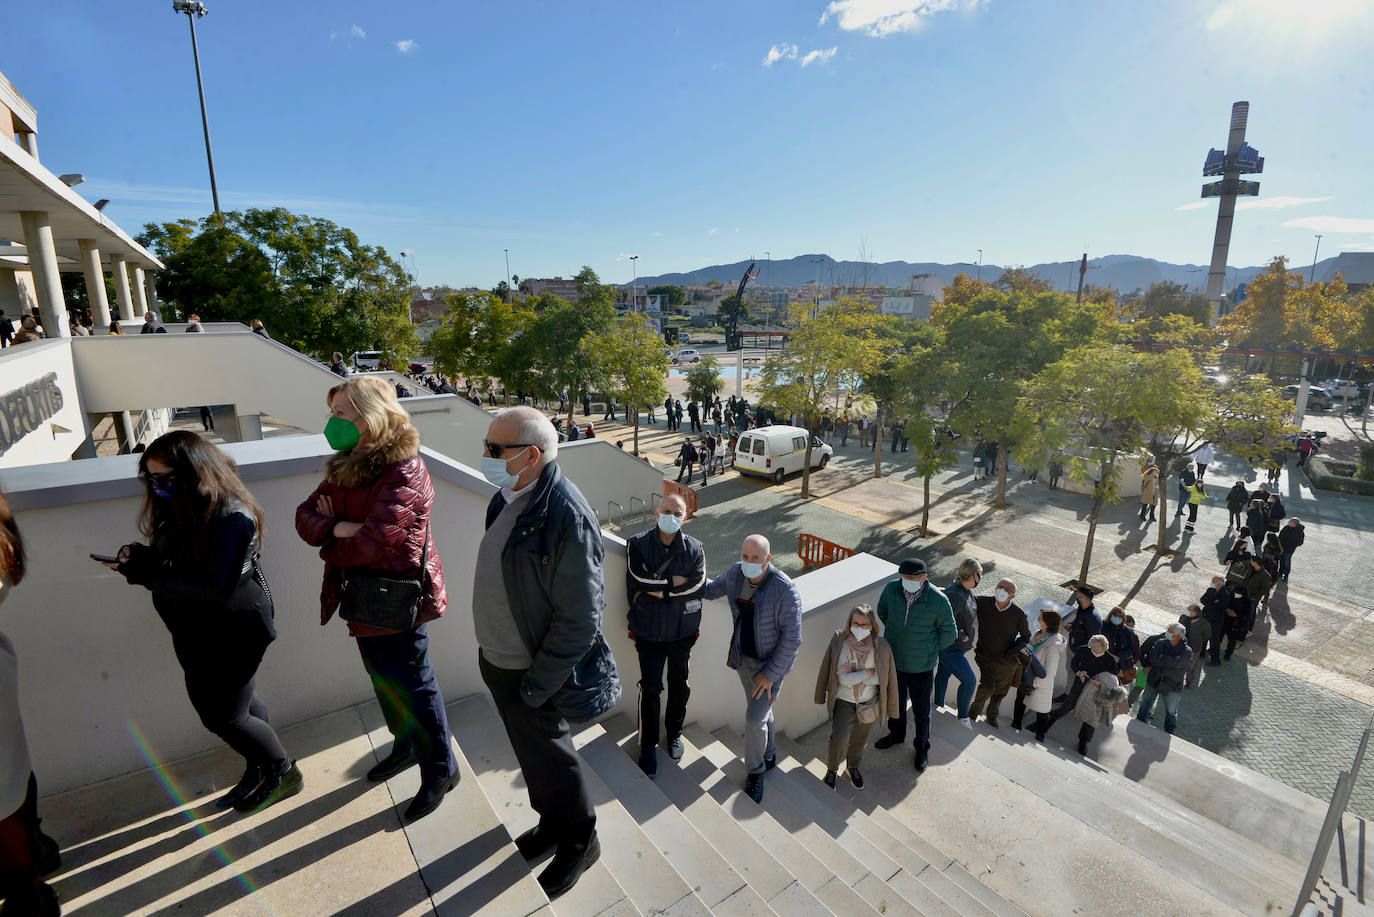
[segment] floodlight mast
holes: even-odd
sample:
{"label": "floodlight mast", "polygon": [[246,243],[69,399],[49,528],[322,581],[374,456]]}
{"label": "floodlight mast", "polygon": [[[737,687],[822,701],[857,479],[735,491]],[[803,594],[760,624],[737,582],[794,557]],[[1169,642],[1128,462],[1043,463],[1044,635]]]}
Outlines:
{"label": "floodlight mast", "polygon": [[209,9],[199,0],[173,0],[172,4],[174,12],[187,14],[190,29],[198,92],[202,117],[202,122],[211,186],[214,210],[217,215],[221,212],[207,113],[195,26],[195,19],[205,16]]}

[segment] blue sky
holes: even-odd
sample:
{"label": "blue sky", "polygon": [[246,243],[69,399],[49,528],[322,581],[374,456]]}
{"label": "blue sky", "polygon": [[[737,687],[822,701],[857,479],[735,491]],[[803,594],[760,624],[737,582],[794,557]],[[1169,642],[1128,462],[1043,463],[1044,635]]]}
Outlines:
{"label": "blue sky", "polygon": [[[1373,3],[1362,0],[1161,0],[1131,3],[1067,0],[798,0],[791,2],[417,2],[211,3],[198,28],[221,196],[227,209],[278,205],[341,222],[392,253],[412,251],[420,282],[492,285],[509,269],[520,276],[568,276],[588,263],[607,281],[628,282],[635,252],[641,276],[772,254],[774,260],[817,251],[852,259],[864,244],[872,260],[985,261],[1005,265],[1124,253],[1202,264],[1210,255],[1216,203],[1196,207],[1207,148],[1224,146],[1232,101],[1251,101],[1248,139],[1267,159],[1258,205],[1237,213],[1231,264],[1259,264],[1279,253],[1310,263],[1316,231],[1323,233],[1322,256],[1374,247],[1374,188],[1363,159],[1374,145]],[[127,228],[209,212],[210,202],[186,21],[163,0],[111,3],[78,0],[60,7],[29,1],[7,11],[3,71],[39,111],[40,153],[54,172],[84,172],[83,195],[113,200],[106,212]]]}

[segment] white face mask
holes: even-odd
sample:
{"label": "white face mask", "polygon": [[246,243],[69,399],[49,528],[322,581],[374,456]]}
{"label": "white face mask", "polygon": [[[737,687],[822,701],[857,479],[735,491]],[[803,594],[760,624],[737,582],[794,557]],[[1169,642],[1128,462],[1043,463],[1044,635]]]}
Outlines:
{"label": "white face mask", "polygon": [[862,641],[868,638],[872,631],[868,628],[851,625],[850,631],[857,640]]}
{"label": "white face mask", "polygon": [[921,592],[924,586],[924,580],[913,580],[902,578],[902,587],[905,592],[909,594],[917,594]]}
{"label": "white face mask", "polygon": [[996,589],[994,594],[996,602],[1000,605],[1005,605],[1009,603],[1011,599],[1011,594],[1006,590],[1002,588]]}
{"label": "white face mask", "polygon": [[765,564],[746,562],[742,561],[740,566],[745,577],[752,580],[761,577],[765,569]]}
{"label": "white face mask", "polygon": [[658,515],[658,526],[660,530],[666,534],[673,534],[679,531],[682,525],[682,519],[674,514],[663,513]]}

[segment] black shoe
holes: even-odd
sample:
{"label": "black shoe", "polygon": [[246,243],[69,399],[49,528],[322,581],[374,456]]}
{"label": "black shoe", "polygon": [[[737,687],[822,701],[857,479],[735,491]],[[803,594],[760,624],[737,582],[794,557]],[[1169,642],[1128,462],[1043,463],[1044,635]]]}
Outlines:
{"label": "black shoe", "polygon": [[549,831],[543,827],[542,823],[522,833],[514,842],[525,861],[534,861],[555,848],[558,842],[556,837]]}
{"label": "black shoe", "polygon": [[999,728],[999,724],[997,719],[993,718],[985,718],[984,723],[989,727],[994,729]]}
{"label": "black shoe", "polygon": [[418,762],[413,749],[395,744],[388,756],[369,769],[366,775],[369,780],[376,782],[384,781],[398,774]]}
{"label": "black shoe", "polygon": [[651,779],[655,778],[657,773],[657,763],[656,748],[650,747],[641,752],[638,762],[640,769]]}
{"label": "black shoe", "polygon": [[900,737],[892,733],[890,733],[878,739],[873,746],[878,749],[886,749],[891,747],[904,745],[904,736]]}
{"label": "black shoe", "polygon": [[775,752],[773,755],[765,756],[764,763],[765,767],[765,771],[771,770],[775,768],[777,763],[777,756]]}
{"label": "black shoe", "polygon": [[915,768],[918,772],[922,772],[928,767],[928,761],[927,752],[923,750],[917,750],[914,763]]}
{"label": "black shoe", "polygon": [[405,814],[405,821],[414,822],[429,814],[439,807],[447,793],[451,791],[460,781],[461,773],[456,770],[449,778],[422,784],[419,790],[407,808]]}
{"label": "black shoe", "polygon": [[1015,732],[1019,732],[1023,728],[1022,723],[1020,720],[1014,718],[1011,723],[1011,729]]}
{"label": "black shoe", "polygon": [[836,788],[837,778],[837,773],[832,770],[826,772],[823,781],[827,787],[834,789]]}
{"label": "black shoe", "polygon": [[586,869],[595,863],[599,858],[601,851],[598,836],[594,832],[586,845],[567,845],[560,848],[548,865],[537,878],[549,899],[554,899],[572,888]]}
{"label": "black shoe", "polygon": [[1077,746],[1077,750],[1080,756],[1086,756],[1087,752],[1087,743],[1080,741]]}
{"label": "black shoe", "polygon": [[250,762],[239,781],[228,793],[216,800],[215,804],[218,809],[228,809],[234,807],[256,789],[263,779],[262,769],[256,764]]}
{"label": "black shoe", "polygon": [[858,769],[854,767],[847,767],[847,774],[852,785],[857,789],[863,789],[864,785],[864,780]]}
{"label": "black shoe", "polygon": [[685,750],[683,741],[680,735],[674,737],[669,740],[667,747],[669,758],[675,761],[681,760]]}
{"label": "black shoe", "polygon": [[0,917],[59,917],[61,912],[58,898],[55,891],[48,885],[42,882],[30,884],[25,882],[23,890],[13,892],[0,909]]}
{"label": "black shoe", "polygon": [[303,788],[303,776],[295,762],[291,762],[289,767],[283,774],[266,776],[251,793],[234,805],[234,809],[241,812],[254,813],[261,811],[282,800],[298,794]]}
{"label": "black shoe", "polygon": [[761,804],[763,796],[763,787],[762,774],[749,774],[744,788],[747,795],[756,803]]}
{"label": "black shoe", "polygon": [[33,862],[35,873],[40,877],[45,878],[61,870],[61,863],[60,846],[56,840],[41,831],[41,818],[35,827],[34,840]]}

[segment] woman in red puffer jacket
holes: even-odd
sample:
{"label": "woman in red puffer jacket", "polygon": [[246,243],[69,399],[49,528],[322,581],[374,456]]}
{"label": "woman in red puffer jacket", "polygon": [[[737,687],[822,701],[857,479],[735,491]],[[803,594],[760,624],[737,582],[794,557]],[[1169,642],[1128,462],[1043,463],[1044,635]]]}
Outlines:
{"label": "woman in red puffer jacket", "polygon": [[411,822],[433,811],[461,777],[450,744],[443,699],[428,657],[427,623],[443,615],[447,602],[441,559],[433,538],[431,515],[434,493],[428,471],[419,454],[420,438],[390,385],[372,377],[354,377],[330,390],[328,402],[332,413],[324,432],[336,453],[327,460],[324,480],[296,510],[296,529],[304,541],[319,548],[325,567],[321,596],[322,624],[327,623],[343,601],[346,574],[355,572],[422,582],[422,594],[412,627],[400,631],[349,621],[349,632],[355,639],[395,743],[389,755],[368,772],[369,779],[383,781],[418,762],[422,786],[405,813]]}

